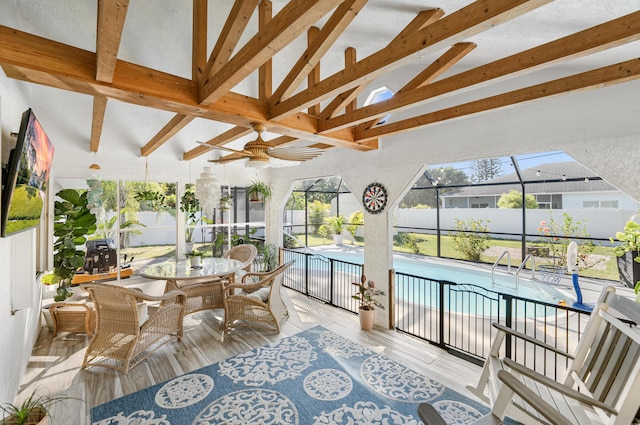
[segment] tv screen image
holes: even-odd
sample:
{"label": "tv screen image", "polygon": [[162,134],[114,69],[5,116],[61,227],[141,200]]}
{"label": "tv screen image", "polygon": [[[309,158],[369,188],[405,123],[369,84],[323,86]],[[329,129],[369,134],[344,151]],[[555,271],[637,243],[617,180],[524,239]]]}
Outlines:
{"label": "tv screen image", "polygon": [[45,201],[50,172],[54,151],[54,147],[35,116],[34,112],[30,109],[23,113],[20,129],[15,147],[10,156],[6,169],[6,173],[3,177],[1,234],[4,237],[38,226]]}

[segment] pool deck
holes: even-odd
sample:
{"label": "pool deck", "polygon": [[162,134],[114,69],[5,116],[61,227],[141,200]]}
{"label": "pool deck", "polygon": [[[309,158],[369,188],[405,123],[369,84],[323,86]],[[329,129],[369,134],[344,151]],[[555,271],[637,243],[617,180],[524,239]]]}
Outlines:
{"label": "pool deck", "polygon": [[[635,294],[632,288],[625,287],[619,282],[608,280],[579,277],[579,283],[583,297],[583,304],[589,305],[596,302],[604,287],[610,286],[614,286],[617,292],[631,298],[635,298]],[[481,270],[485,272],[491,272],[491,265],[482,263],[472,263],[468,261],[424,256],[420,255],[400,253],[394,253],[394,259],[412,260],[413,261],[452,266]],[[359,255],[364,255],[364,247],[344,244],[342,245],[336,245],[332,244],[301,249],[304,252],[328,256],[332,253]],[[538,279],[532,279],[531,271],[525,269],[522,273],[523,278],[542,285],[548,285],[566,294],[568,299],[576,300],[576,296],[572,280],[572,276],[567,274],[556,284],[544,282]],[[506,274],[506,269],[500,269],[501,274]],[[511,268],[513,274],[517,266]]]}

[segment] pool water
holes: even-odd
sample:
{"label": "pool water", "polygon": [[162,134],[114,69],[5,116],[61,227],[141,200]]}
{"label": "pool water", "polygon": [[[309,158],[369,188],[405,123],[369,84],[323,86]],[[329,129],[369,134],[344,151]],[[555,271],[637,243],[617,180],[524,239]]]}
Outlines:
{"label": "pool water", "polygon": [[[494,280],[490,269],[486,266],[473,266],[461,265],[454,261],[421,259],[409,259],[395,254],[393,266],[396,272],[402,273],[434,280],[445,280],[461,284],[469,284],[479,286],[487,290],[554,304],[565,301],[569,306],[574,300],[570,293],[559,288],[540,281],[527,279],[528,273],[520,277],[516,288],[516,278],[513,273],[509,274],[502,270],[496,269]],[[358,264],[363,264],[363,253],[345,252],[323,250],[314,252],[320,255],[337,260]]]}

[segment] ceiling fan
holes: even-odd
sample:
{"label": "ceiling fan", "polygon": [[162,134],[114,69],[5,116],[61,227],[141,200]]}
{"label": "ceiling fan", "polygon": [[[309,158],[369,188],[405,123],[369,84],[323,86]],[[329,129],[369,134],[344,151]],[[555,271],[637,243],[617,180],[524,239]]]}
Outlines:
{"label": "ceiling fan", "polygon": [[[255,140],[245,144],[243,150],[237,150],[224,147],[211,145],[199,141],[199,143],[210,148],[222,150],[234,153],[249,158],[246,167],[263,168],[271,166],[270,158],[274,158],[286,161],[295,161],[299,162],[309,160],[315,158],[325,152],[321,149],[308,147],[290,146],[276,147],[261,138],[261,134],[266,128],[262,123],[252,123],[252,127],[258,134]],[[210,160],[210,162],[226,163],[232,160],[223,157],[218,159]]]}

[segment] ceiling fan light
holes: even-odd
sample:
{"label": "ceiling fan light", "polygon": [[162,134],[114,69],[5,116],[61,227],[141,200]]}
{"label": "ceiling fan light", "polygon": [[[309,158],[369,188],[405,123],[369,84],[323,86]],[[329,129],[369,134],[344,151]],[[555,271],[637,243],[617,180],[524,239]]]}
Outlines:
{"label": "ceiling fan light", "polygon": [[246,164],[247,169],[248,168],[268,168],[270,164],[269,163],[269,159],[268,159],[253,157],[248,160]]}

